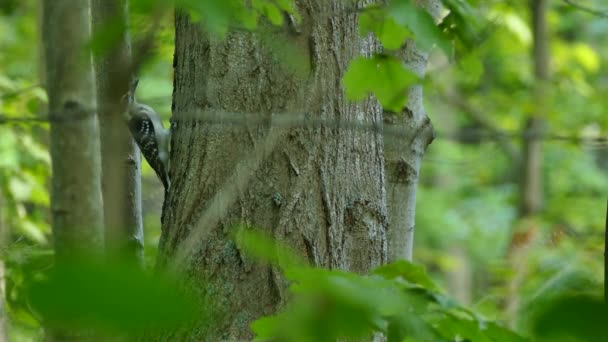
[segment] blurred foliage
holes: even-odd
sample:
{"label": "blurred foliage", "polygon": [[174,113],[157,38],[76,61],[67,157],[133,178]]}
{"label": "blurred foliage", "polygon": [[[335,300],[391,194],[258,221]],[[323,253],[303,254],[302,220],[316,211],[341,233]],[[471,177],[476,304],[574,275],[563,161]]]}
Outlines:
{"label": "blurred foliage", "polygon": [[89,257],[83,256],[74,261],[53,268],[30,281],[28,296],[32,309],[47,328],[70,332],[93,333],[100,335],[153,333],[169,329],[183,328],[195,321],[200,303],[178,291],[178,282],[156,275],[147,274],[137,267],[130,267],[122,263],[101,262]]}
{"label": "blurred foliage", "polygon": [[[524,337],[466,307],[461,306],[444,294],[426,272],[422,266],[401,261],[379,267],[368,275],[360,275],[343,271],[312,268],[298,262],[285,263],[284,260],[298,260],[297,256],[289,254],[289,249],[256,233],[249,227],[241,227],[237,234],[237,244],[241,250],[282,269],[284,275],[290,282],[291,301],[282,311],[272,316],[262,318],[251,324],[257,340],[314,341],[334,341],[343,338],[368,338],[379,333],[385,334],[388,341],[490,341],[498,342],[527,341]],[[607,332],[604,322],[605,307],[601,299],[589,293],[544,297],[545,302],[535,310],[536,314],[533,318],[534,336],[538,341],[551,340],[544,338],[566,337],[568,341],[588,341],[603,335]]]}
{"label": "blurred foliage", "polygon": [[[374,94],[387,110],[395,112],[400,112],[407,100],[403,95],[418,77],[408,70],[404,69],[400,61],[393,57],[385,55],[378,55],[371,58],[358,58],[351,62],[349,69],[344,77],[344,81],[347,95],[353,100],[362,100],[370,93]],[[401,90],[397,92],[394,90]]]}
{"label": "blurred foliage", "polygon": [[[286,337],[296,340],[315,340],[339,336],[360,337],[383,331],[390,340],[433,340],[515,341],[525,336],[541,341],[574,340],[587,341],[606,334],[600,301],[597,296],[602,284],[602,237],[608,179],[608,145],[560,137],[600,138],[608,135],[608,118],[603,109],[608,107],[608,21],[580,11],[562,1],[550,2],[548,14],[552,75],[546,102],[546,122],[551,136],[544,141],[544,209],[537,218],[519,220],[518,168],[495,135],[475,117],[480,115],[503,134],[516,151],[521,149],[520,132],[528,116],[535,112],[532,37],[527,1],[444,0],[444,16],[437,27],[429,15],[406,0],[393,0],[389,6],[360,8],[359,29],[363,37],[373,34],[383,43],[383,53],[354,59],[342,80],[348,97],[358,101],[373,93],[387,109],[399,110],[404,102],[402,95],[409,84],[424,82],[426,108],[439,134],[423,161],[418,199],[415,259],[426,268],[404,262],[382,267],[370,276],[306,268],[285,248],[277,252],[272,241],[252,234],[239,234],[239,244],[259,259],[279,265],[292,283],[293,303],[278,315],[259,320],[252,326],[259,338]],[[97,324],[122,331],[131,329],[108,315],[108,305],[148,308],[141,300],[175,295],[143,274],[100,266],[85,270],[76,265],[69,275],[81,279],[81,286],[95,293],[114,292],[105,296],[88,296],[86,291],[60,313],[57,301],[69,295],[63,273],[54,273],[49,208],[50,157],[47,150],[48,123],[6,123],[0,119],[0,188],[2,256],[6,285],[5,301],[9,341],[28,341],[41,338],[41,319],[65,317],[92,309],[80,322],[85,327]],[[153,106],[167,121],[171,112],[173,35],[172,6],[177,5],[207,32],[225,38],[230,30],[258,30],[280,62],[302,64],[299,51],[287,41],[276,39],[269,27],[285,29],[290,25],[299,25],[301,19],[292,1],[285,0],[223,1],[177,0],[130,0],[130,30],[134,40],[141,39],[155,26],[155,50],[140,72],[139,100]],[[41,2],[33,0],[0,0],[0,115],[9,119],[45,115],[47,99],[43,84],[39,30]],[[153,266],[160,229],[159,213],[163,195],[162,187],[147,164],[143,163],[143,197],[147,266]],[[392,55],[408,38],[430,53],[429,70],[423,82]],[[514,317],[507,312],[507,302],[513,298],[508,284],[517,278],[522,280],[516,292],[522,305]],[[117,38],[112,29],[92,41],[92,47],[101,51]],[[152,307],[144,313],[124,312],[140,316],[139,327],[163,317]],[[529,246],[517,268],[508,262],[517,244]],[[103,279],[132,280],[134,285],[108,290]],[[588,0],[589,7],[606,8],[603,0]],[[511,325],[518,334],[504,328]],[[141,288],[141,296],[132,293]]]}
{"label": "blurred foliage", "polygon": [[[543,298],[582,292],[598,294],[603,282],[603,235],[608,184],[607,142],[586,142],[578,138],[605,138],[608,134],[608,118],[602,110],[608,103],[602,95],[607,89],[608,37],[604,34],[608,21],[577,10],[561,1],[551,2],[547,13],[550,37],[551,79],[545,104],[548,137],[543,141],[543,158],[544,208],[538,216],[527,220],[519,219],[518,161],[513,159],[485,124],[489,123],[507,136],[507,141],[516,151],[521,150],[521,132],[528,117],[535,112],[531,22],[528,3],[515,1],[495,2],[469,1],[478,27],[478,40],[474,47],[454,52],[456,63],[448,63],[448,59],[436,51],[432,52],[427,80],[425,105],[439,134],[423,160],[417,210],[416,240],[414,259],[427,265],[433,277],[464,304],[468,304],[487,317],[507,322],[521,333],[544,340],[558,340],[555,335],[545,336],[534,324],[533,310],[550,304]],[[556,327],[571,327],[565,316],[558,317],[554,311],[540,326],[551,327],[563,337],[568,335]],[[508,303],[515,298],[521,303],[517,314],[507,312]],[[586,1],[590,7],[605,8],[603,1]],[[580,329],[600,337],[601,324],[593,329]],[[518,253],[523,260],[515,265],[508,261]],[[579,334],[569,340],[590,340],[589,335]],[[584,317],[591,317],[580,307],[571,306]],[[514,294],[509,287],[515,281],[520,282]],[[595,304],[589,304],[586,310],[593,310]]]}

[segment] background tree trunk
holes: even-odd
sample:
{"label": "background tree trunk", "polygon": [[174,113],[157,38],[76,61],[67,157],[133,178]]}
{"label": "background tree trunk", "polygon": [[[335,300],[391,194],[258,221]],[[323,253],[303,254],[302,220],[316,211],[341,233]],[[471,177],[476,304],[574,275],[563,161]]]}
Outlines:
{"label": "background tree trunk", "polygon": [[[386,171],[388,183],[388,202],[390,222],[389,235],[389,260],[394,261],[400,259],[412,260],[415,223],[416,194],[421,161],[427,147],[432,141],[434,137],[434,131],[423,105],[423,92],[422,85],[415,85],[409,90],[407,103],[401,114],[386,113],[384,119],[385,125],[402,128],[409,140],[403,140],[394,138],[386,139]],[[406,66],[421,77],[425,74],[429,53],[418,50],[413,41],[409,40],[400,52],[400,58]],[[440,16],[441,2],[433,0],[418,1],[419,5],[424,7],[436,21]]]}
{"label": "background tree trunk", "polygon": [[95,101],[93,77],[90,53],[86,46],[90,40],[89,7],[87,1],[58,0],[45,0],[44,5],[44,42],[45,48],[47,88],[51,120],[50,135],[50,150],[52,162],[52,180],[51,195],[52,227],[56,254],[59,260],[69,257],[72,253],[98,250],[102,242],[102,201],[101,197],[98,129],[94,111]]}
{"label": "background tree trunk", "polygon": [[528,274],[526,266],[530,243],[536,236],[537,224],[532,219],[542,211],[543,201],[543,158],[542,139],[548,102],[547,97],[547,85],[550,75],[550,57],[547,18],[548,0],[530,0],[531,25],[533,32],[533,53],[534,71],[536,79],[533,91],[535,104],[534,111],[527,120],[523,132],[523,147],[520,184],[520,214],[521,221],[519,227],[514,230],[508,256],[512,272],[512,278],[509,282],[506,309],[510,326],[515,327],[517,323],[518,313],[520,306],[520,289]]}
{"label": "background tree trunk", "polygon": [[541,140],[540,136],[542,132],[547,102],[547,83],[549,79],[549,39],[546,20],[548,0],[531,0],[531,11],[533,35],[534,39],[533,50],[534,71],[536,78],[534,98],[536,102],[534,111],[526,123],[524,130],[524,158],[522,168],[521,195],[521,204],[520,213],[522,217],[535,215],[542,209],[543,201],[542,162],[543,158]]}
{"label": "background tree trunk", "polygon": [[114,29],[118,28],[120,39],[95,59],[98,116],[100,124],[100,130],[103,174],[102,179],[106,250],[112,254],[122,254],[127,260],[143,264],[143,229],[141,207],[141,185],[140,152],[133,141],[123,118],[124,108],[121,103],[121,98],[128,92],[130,81],[131,53],[128,29],[127,0],[92,0],[93,33],[100,36],[110,28]]}
{"label": "background tree trunk", "polygon": [[[360,39],[358,32],[358,16],[348,3],[340,0],[306,0],[298,2],[303,18],[299,34],[284,32],[269,37],[243,32],[233,32],[223,41],[214,40],[200,32],[199,26],[191,22],[186,14],[178,12],[176,18],[175,78],[173,111],[176,122],[172,143],[171,168],[172,186],[167,201],[159,259],[160,267],[186,259],[186,272],[202,292],[204,280],[208,296],[216,299],[218,319],[204,334],[193,332],[188,335],[191,340],[235,340],[252,338],[248,323],[261,316],[275,312],[286,299],[286,282],[275,269],[258,263],[241,254],[229,237],[234,224],[244,223],[266,232],[290,246],[314,265],[363,273],[385,262],[387,258],[386,226],[387,220],[384,186],[383,137],[375,130],[340,128],[340,123],[357,120],[368,125],[381,125],[381,107],[372,99],[357,105],[346,100],[340,82],[350,60],[362,53],[371,54],[377,47],[373,39]],[[299,72],[290,66],[279,62],[270,45],[270,41],[284,41],[298,47],[302,55],[310,57],[305,72]],[[271,121],[287,119],[297,111],[312,120],[328,120],[326,125],[300,128],[270,127]],[[203,121],[200,112],[216,114],[223,111],[241,114],[221,114],[214,123]],[[239,125],[230,124],[230,117],[238,118]],[[194,241],[194,249],[188,248],[188,240]]]}

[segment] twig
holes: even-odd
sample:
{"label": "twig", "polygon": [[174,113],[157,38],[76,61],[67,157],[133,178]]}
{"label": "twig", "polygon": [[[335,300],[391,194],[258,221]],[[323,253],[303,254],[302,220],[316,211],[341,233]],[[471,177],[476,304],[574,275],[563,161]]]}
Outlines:
{"label": "twig", "polygon": [[513,162],[518,163],[521,161],[521,157],[518,151],[508,139],[507,135],[503,130],[496,126],[483,114],[479,112],[468,103],[456,96],[451,96],[447,95],[442,97],[450,103],[454,104],[462,110],[475,122],[491,133],[496,139],[502,148],[509,156]]}
{"label": "twig", "polygon": [[11,92],[3,94],[0,97],[1,100],[18,96],[22,94],[42,86],[42,84],[34,84]]}
{"label": "twig", "polygon": [[571,0],[561,0],[565,3],[577,9],[599,17],[606,18],[608,18],[608,11],[604,11],[589,7],[579,4]]}

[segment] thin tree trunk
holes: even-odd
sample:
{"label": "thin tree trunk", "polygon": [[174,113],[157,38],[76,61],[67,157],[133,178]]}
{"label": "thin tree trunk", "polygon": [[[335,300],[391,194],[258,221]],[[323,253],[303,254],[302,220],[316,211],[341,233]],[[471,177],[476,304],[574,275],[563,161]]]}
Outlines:
{"label": "thin tree trunk", "polygon": [[47,82],[46,86],[49,98],[49,111],[52,118],[50,132],[50,148],[52,163],[52,178],[51,197],[52,225],[57,259],[68,258],[77,252],[90,252],[98,250],[102,243],[102,225],[103,221],[100,179],[100,167],[98,129],[94,111],[95,103],[93,76],[90,54],[86,46],[89,40],[89,7],[87,1],[57,0],[44,0],[44,38]]}
{"label": "thin tree trunk", "polygon": [[[508,285],[507,310],[509,325],[515,327],[520,306],[520,298],[519,293],[527,275],[527,255],[530,247],[529,243],[536,234],[536,224],[532,221],[533,217],[539,214],[543,205],[543,162],[542,133],[545,125],[544,120],[546,108],[548,104],[547,95],[547,84],[549,80],[549,66],[550,62],[548,26],[546,21],[548,4],[548,0],[531,0],[530,5],[534,43],[533,48],[534,71],[536,79],[534,90],[535,110],[525,123],[523,138],[523,158],[521,166],[520,193],[520,218],[524,224],[519,225],[526,231],[514,230],[508,256],[513,275]],[[531,237],[522,240],[522,236]],[[522,245],[521,241],[525,241]]]}
{"label": "thin tree trunk", "polygon": [[100,36],[109,29],[118,30],[120,39],[106,51],[101,52],[95,59],[98,117],[99,115],[102,159],[102,186],[104,202],[105,239],[107,251],[113,255],[119,254],[130,261],[143,264],[143,229],[141,209],[141,192],[140,153],[131,137],[123,119],[124,107],[121,100],[128,90],[130,82],[131,50],[128,29],[127,0],[92,0],[93,33]]}
{"label": "thin tree trunk", "polygon": [[[56,260],[59,265],[78,259],[81,254],[100,253],[103,241],[103,213],[100,180],[100,158],[98,129],[95,114],[95,99],[92,66],[90,52],[86,46],[90,39],[89,1],[57,0],[45,0],[43,21],[46,68],[46,85],[49,101],[49,113],[51,118],[50,133],[50,151],[52,163],[51,210],[53,234]],[[48,341],[87,340],[86,336],[72,331],[60,329],[50,329],[45,337]]]}
{"label": "thin tree trunk", "polygon": [[535,90],[535,111],[528,120],[524,129],[524,154],[521,188],[521,204],[520,213],[522,217],[536,215],[541,209],[543,204],[542,155],[541,135],[544,124],[545,109],[547,104],[546,93],[546,85],[549,79],[549,40],[546,19],[548,0],[531,0],[531,8],[532,24],[534,41],[533,48],[534,72],[536,77]]}
{"label": "thin tree trunk", "polygon": [[[407,134],[409,140],[386,139],[386,172],[388,183],[388,202],[390,222],[389,231],[389,262],[401,259],[412,260],[415,220],[416,194],[421,161],[427,147],[432,141],[434,137],[434,131],[423,105],[423,90],[421,85],[415,85],[410,89],[406,106],[400,114],[385,113],[384,119],[385,125],[402,128]],[[410,39],[402,49],[400,57],[404,64],[418,75],[423,76],[425,72],[429,53],[418,50]],[[427,9],[436,20],[440,15],[440,2],[432,0],[418,1],[419,5]]]}
{"label": "thin tree trunk", "polygon": [[46,61],[44,47],[44,10],[40,7],[36,7],[36,16],[37,44],[38,62],[37,67],[37,71],[38,77],[41,87],[45,87],[46,81]]}
{"label": "thin tree trunk", "polygon": [[528,118],[524,128],[523,147],[523,157],[521,183],[520,217],[534,216],[541,210],[543,203],[543,190],[542,167],[543,157],[542,148],[542,144],[540,136],[545,121],[540,117],[535,116]]}
{"label": "thin tree trunk", "polygon": [[[470,258],[467,248],[469,244],[459,239],[454,239],[452,235],[452,243],[446,250],[451,261],[451,266],[446,271],[446,286],[449,294],[461,304],[467,306],[472,302],[474,274]],[[457,86],[452,73],[448,73],[442,77],[442,81],[449,85],[447,100],[445,104],[446,108],[439,107],[433,117],[441,123],[441,127],[447,131],[454,132],[459,128],[453,105],[457,109],[461,109],[466,112],[474,111],[468,104]],[[438,172],[433,179],[433,187],[448,192],[454,191],[457,187],[457,175],[453,172]],[[498,131],[490,121],[481,113],[474,113],[470,115],[474,121],[487,123],[486,128],[490,130]],[[440,150],[438,156],[436,153],[435,157],[443,157]]]}
{"label": "thin tree trunk", "polygon": [[465,306],[469,306],[472,300],[473,278],[473,272],[469,255],[463,244],[459,244],[455,244],[449,248],[449,256],[454,266],[447,271],[447,280],[449,292],[459,303]]}
{"label": "thin tree trunk", "polygon": [[[340,128],[340,122],[360,122],[374,127],[381,124],[382,112],[377,102],[371,100],[357,104],[346,101],[340,82],[350,60],[362,53],[370,54],[378,48],[372,38],[360,39],[358,32],[358,17],[347,2],[339,0],[305,0],[298,2],[303,18],[299,34],[284,32],[263,38],[258,34],[232,31],[224,42],[209,38],[181,11],[176,16],[175,81],[173,111],[177,126],[173,133],[171,161],[172,169],[172,186],[168,196],[159,255],[159,267],[185,260],[186,272],[197,287],[215,300],[218,319],[204,332],[191,333],[181,339],[217,341],[251,339],[249,323],[260,316],[274,313],[286,299],[286,281],[274,268],[260,264],[240,253],[229,236],[235,224],[245,223],[269,234],[290,246],[314,265],[364,273],[387,260],[386,229],[388,223],[384,189],[384,161],[382,136],[375,130]],[[286,40],[301,48],[302,55],[310,57],[306,72],[299,73],[288,65],[279,63],[266,42]],[[327,120],[328,124],[320,127],[280,128],[271,126],[273,121],[288,121],[292,113],[304,113],[306,118]],[[224,114],[226,122],[209,123],[191,116],[198,111],[214,115],[224,111],[241,114]],[[267,118],[266,123],[247,123],[248,119]],[[228,118],[241,118],[240,125],[233,125]]]}

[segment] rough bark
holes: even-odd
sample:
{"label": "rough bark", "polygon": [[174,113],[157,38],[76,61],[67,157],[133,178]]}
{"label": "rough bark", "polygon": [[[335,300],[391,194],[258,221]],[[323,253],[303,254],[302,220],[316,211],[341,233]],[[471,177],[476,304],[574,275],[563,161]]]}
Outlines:
{"label": "rough bark", "polygon": [[[434,137],[434,131],[423,105],[423,90],[421,85],[415,85],[409,90],[406,106],[400,114],[386,113],[384,118],[385,126],[390,127],[399,127],[410,137],[406,140],[394,139],[386,139],[386,172],[388,183],[388,202],[390,222],[389,235],[389,260],[393,261],[401,259],[411,260],[412,258],[415,223],[416,194],[421,160],[427,147],[432,141]],[[420,50],[416,47],[413,41],[409,40],[401,50],[401,59],[405,65],[421,77],[425,74],[428,57],[428,53]],[[427,9],[436,20],[440,15],[440,1],[427,0],[416,2],[421,6]]]}
{"label": "rough bark", "polygon": [[56,0],[45,0],[44,5],[44,39],[47,81],[46,86],[49,99],[49,110],[51,118],[50,133],[50,151],[52,162],[52,178],[51,197],[52,227],[57,259],[68,258],[75,252],[91,252],[99,249],[102,242],[102,224],[103,219],[100,180],[100,166],[98,129],[94,111],[95,101],[93,77],[90,53],[86,46],[90,38],[89,11],[88,1]]}
{"label": "rough bark", "polygon": [[107,251],[113,255],[119,255],[132,262],[143,263],[143,229],[141,207],[141,190],[140,153],[133,140],[123,119],[124,108],[121,99],[128,91],[130,78],[131,55],[130,40],[128,31],[127,0],[92,0],[93,34],[102,35],[111,28],[118,31],[119,40],[95,57],[95,66],[98,114],[100,126],[100,135],[102,159],[102,185],[104,204],[105,242]]}
{"label": "rough bark", "polygon": [[[337,0],[304,0],[298,2],[303,19],[298,33],[273,33],[271,37],[243,32],[231,32],[225,41],[218,41],[207,36],[182,12],[176,14],[175,76],[173,113],[176,124],[172,143],[171,168],[172,186],[168,196],[160,248],[159,267],[167,266],[182,254],[190,280],[216,302],[216,320],[209,329],[189,332],[183,339],[212,341],[250,339],[249,323],[263,315],[274,313],[286,299],[286,282],[274,268],[260,264],[243,255],[228,236],[236,223],[246,223],[289,245],[313,265],[364,273],[387,260],[386,236],[387,216],[384,188],[383,138],[376,130],[341,129],[340,123],[357,121],[369,125],[381,125],[382,112],[376,100],[355,104],[346,100],[340,82],[350,60],[361,54],[371,54],[377,47],[373,40],[359,38],[356,11],[352,11],[348,2]],[[266,42],[281,39],[294,44],[309,58],[309,67],[302,73],[281,62]],[[282,120],[295,112],[304,113],[304,118],[327,120],[327,125],[293,128],[270,127],[271,121]],[[239,113],[240,125],[199,120],[192,114],[198,112],[216,114],[222,112]],[[192,238],[194,249],[184,248]]]}

